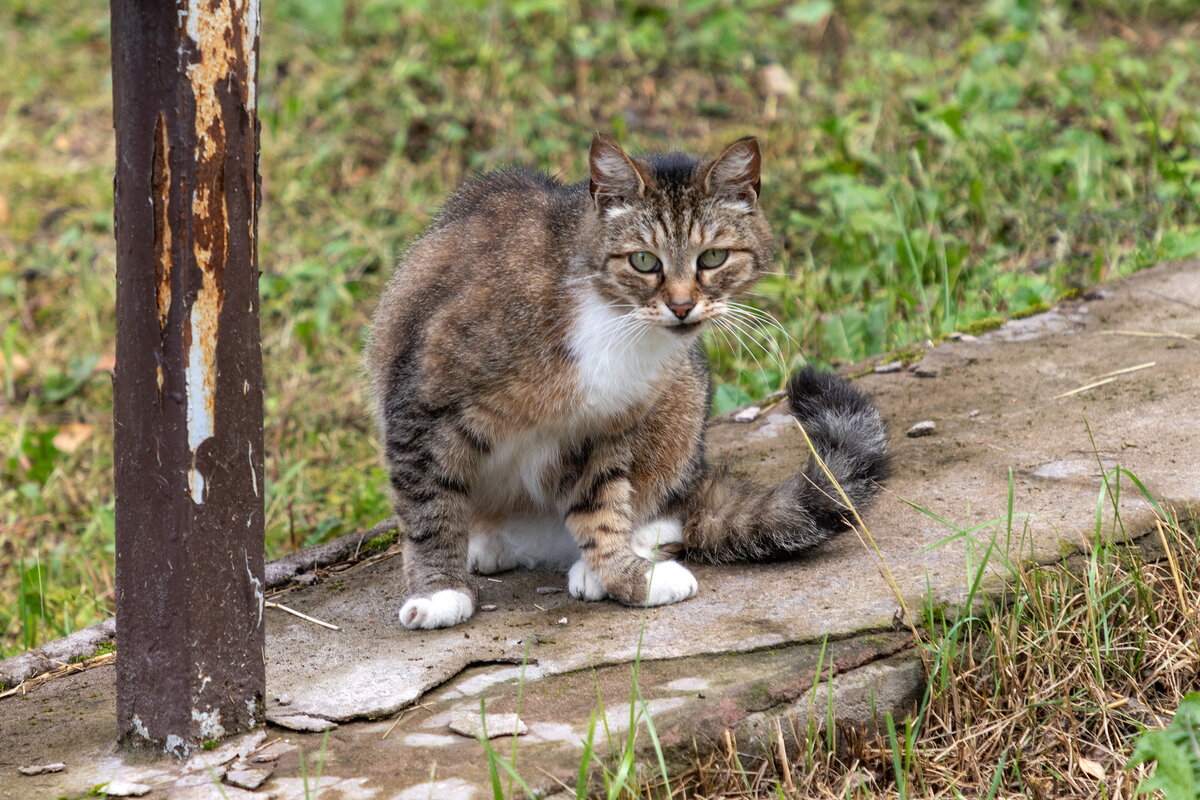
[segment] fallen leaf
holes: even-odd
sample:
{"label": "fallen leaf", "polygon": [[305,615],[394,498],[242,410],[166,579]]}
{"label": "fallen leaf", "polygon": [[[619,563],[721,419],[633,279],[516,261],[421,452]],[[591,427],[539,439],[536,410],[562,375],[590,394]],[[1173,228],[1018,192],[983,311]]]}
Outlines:
{"label": "fallen leaf", "polygon": [[1098,780],[1105,780],[1107,777],[1104,767],[1098,762],[1080,756],[1079,763],[1080,770],[1086,774]]}
{"label": "fallen leaf", "polygon": [[83,423],[69,423],[61,426],[52,441],[55,448],[64,453],[74,453],[85,442],[90,438],[94,430],[94,425]]}
{"label": "fallen leaf", "polygon": [[21,378],[30,371],[30,362],[25,356],[19,353],[13,353],[7,358],[3,352],[0,352],[0,365],[8,374],[11,379]]}

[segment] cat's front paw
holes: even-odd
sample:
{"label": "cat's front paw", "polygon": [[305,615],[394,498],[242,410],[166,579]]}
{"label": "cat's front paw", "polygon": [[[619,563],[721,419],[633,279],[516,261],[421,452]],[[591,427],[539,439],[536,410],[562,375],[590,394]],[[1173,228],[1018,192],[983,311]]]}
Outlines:
{"label": "cat's front paw", "polygon": [[474,600],[466,593],[452,588],[436,592],[428,597],[412,597],[405,602],[399,612],[399,619],[404,626],[411,630],[421,629],[428,630],[453,626],[468,620],[474,614]]}
{"label": "cat's front paw", "polygon": [[665,605],[680,602],[694,596],[698,591],[698,584],[692,573],[683,565],[674,561],[664,561],[656,564],[647,572],[648,588],[644,605],[649,606]]}
{"label": "cat's front paw", "polygon": [[591,569],[585,558],[579,558],[570,569],[568,575],[568,592],[576,598],[588,601],[597,601],[605,599],[608,594],[598,574]]}

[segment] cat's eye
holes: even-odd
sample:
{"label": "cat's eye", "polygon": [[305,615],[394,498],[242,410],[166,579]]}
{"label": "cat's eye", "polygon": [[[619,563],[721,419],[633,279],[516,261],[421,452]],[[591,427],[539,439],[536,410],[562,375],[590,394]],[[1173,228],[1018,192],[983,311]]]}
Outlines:
{"label": "cat's eye", "polygon": [[629,261],[632,267],[640,272],[647,273],[657,271],[661,266],[661,262],[654,254],[647,251],[638,251],[633,253],[629,254]]}
{"label": "cat's eye", "polygon": [[699,267],[709,269],[718,267],[726,261],[728,254],[728,250],[724,249],[709,249],[702,252],[698,259],[698,263]]}

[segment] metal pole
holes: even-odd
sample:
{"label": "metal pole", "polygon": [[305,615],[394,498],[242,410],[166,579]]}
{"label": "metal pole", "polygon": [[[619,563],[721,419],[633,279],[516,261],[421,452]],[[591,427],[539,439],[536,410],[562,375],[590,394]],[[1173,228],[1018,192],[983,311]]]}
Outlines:
{"label": "metal pole", "polygon": [[114,382],[117,596],[117,699],[119,740],[185,756],[203,742],[245,730],[261,720],[264,696],[262,395],[257,280],[257,162],[256,73],[259,15],[257,0],[111,0],[114,118],[116,131],[117,361]]}

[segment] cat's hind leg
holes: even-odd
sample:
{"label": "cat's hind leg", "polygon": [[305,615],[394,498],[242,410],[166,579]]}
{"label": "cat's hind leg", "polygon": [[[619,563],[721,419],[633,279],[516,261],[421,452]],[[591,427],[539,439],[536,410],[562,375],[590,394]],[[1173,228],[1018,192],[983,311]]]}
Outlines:
{"label": "cat's hind leg", "polygon": [[470,572],[481,575],[493,575],[514,569],[521,564],[509,544],[501,529],[502,521],[494,518],[474,520],[471,525],[467,554],[467,567]]}
{"label": "cat's hind leg", "polygon": [[578,547],[559,514],[518,513],[507,517],[479,518],[472,522],[468,553],[468,569],[477,574],[490,575],[520,567],[565,572],[581,555]]}
{"label": "cat's hind leg", "polygon": [[659,518],[642,524],[633,531],[631,546],[635,553],[649,560],[664,561],[678,557],[682,551],[683,539],[683,524],[680,520],[672,518]]}

